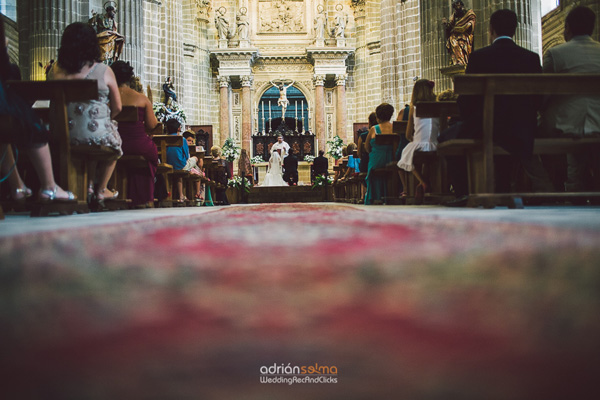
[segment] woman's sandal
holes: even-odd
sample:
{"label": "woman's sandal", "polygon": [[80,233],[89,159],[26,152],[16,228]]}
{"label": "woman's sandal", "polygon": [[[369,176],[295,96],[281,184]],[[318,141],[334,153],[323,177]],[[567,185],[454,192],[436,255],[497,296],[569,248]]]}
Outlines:
{"label": "woman's sandal", "polygon": [[13,190],[11,194],[12,200],[16,202],[23,202],[33,194],[31,189],[25,186]]}
{"label": "woman's sandal", "polygon": [[40,201],[45,203],[54,202],[71,202],[76,201],[76,197],[73,193],[69,191],[65,191],[67,195],[66,199],[57,197],[58,186],[56,186],[51,190],[40,190],[39,197]]}
{"label": "woman's sandal", "polygon": [[105,203],[106,200],[112,200],[116,199],[119,193],[118,191],[112,191],[106,188],[104,188],[94,193],[94,196],[90,205],[91,209],[97,211],[102,210],[106,208]]}

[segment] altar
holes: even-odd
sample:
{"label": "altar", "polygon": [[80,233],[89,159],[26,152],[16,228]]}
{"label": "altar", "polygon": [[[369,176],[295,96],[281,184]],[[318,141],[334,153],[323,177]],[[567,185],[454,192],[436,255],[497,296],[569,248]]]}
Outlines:
{"label": "altar", "polygon": [[252,156],[261,156],[263,160],[268,161],[270,157],[270,151],[273,144],[277,142],[277,137],[281,135],[284,141],[289,144],[299,162],[304,160],[305,155],[316,156],[315,151],[315,135],[308,131],[303,132],[295,129],[299,122],[294,118],[286,118],[285,124],[282,123],[281,118],[276,118],[271,121],[274,126],[278,126],[277,130],[271,130],[269,124],[266,125],[266,133],[260,132],[252,136]]}

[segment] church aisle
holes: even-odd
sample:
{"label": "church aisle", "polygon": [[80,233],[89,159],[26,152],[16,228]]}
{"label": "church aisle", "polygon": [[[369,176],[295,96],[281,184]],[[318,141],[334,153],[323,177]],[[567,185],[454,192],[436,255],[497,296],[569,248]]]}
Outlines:
{"label": "church aisle", "polygon": [[[53,398],[260,399],[383,399],[392,398],[529,399],[596,398],[599,366],[600,243],[596,208],[533,209],[518,223],[511,222],[520,210],[448,210],[432,207],[369,207],[327,203],[302,204],[294,203],[229,206],[204,209],[176,209],[105,213],[88,216],[32,219],[30,234],[0,237],[0,355],[0,370],[5,378],[4,392],[11,398]],[[35,222],[59,225],[66,220],[93,221],[94,226],[71,226],[67,229],[33,228]],[[570,213],[577,222],[566,226],[562,213]],[[28,217],[10,216],[8,222],[14,225]]]}

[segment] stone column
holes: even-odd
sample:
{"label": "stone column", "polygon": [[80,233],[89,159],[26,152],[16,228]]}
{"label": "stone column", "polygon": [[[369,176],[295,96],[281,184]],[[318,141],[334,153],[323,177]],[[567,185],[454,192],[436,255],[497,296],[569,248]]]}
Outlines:
{"label": "stone column", "polygon": [[62,34],[66,26],[72,22],[87,18],[88,11],[82,9],[82,5],[72,0],[50,0],[46,1],[19,1],[17,4],[19,31],[20,62],[23,79],[45,80],[44,70],[37,63],[44,65],[52,59],[56,60]]}
{"label": "stone column", "polygon": [[339,74],[334,78],[336,79],[337,91],[336,119],[336,133],[344,142],[348,142],[347,133],[347,109],[346,94],[346,90],[345,83],[346,85],[347,74]]}
{"label": "stone column", "polygon": [[252,143],[251,145],[252,123],[251,118],[252,114],[251,109],[251,88],[253,81],[253,76],[241,76],[242,92],[242,148],[247,150],[251,155],[251,151]]}
{"label": "stone column", "polygon": [[324,85],[325,75],[315,75],[313,79],[315,87],[315,122],[316,138],[318,141],[318,150],[325,150],[326,146],[325,123]]}
{"label": "stone column", "polygon": [[220,123],[219,128],[220,132],[219,139],[219,145],[222,145],[229,136],[230,132],[229,121],[230,112],[229,105],[229,88],[230,80],[229,76],[218,76],[217,78],[219,82],[220,90]]}
{"label": "stone column", "polygon": [[143,1],[123,2],[119,2],[118,13],[116,17],[119,33],[123,34],[125,38],[125,44],[120,59],[129,62],[134,69],[134,73],[144,81],[144,50],[145,46],[144,33],[144,16]]}

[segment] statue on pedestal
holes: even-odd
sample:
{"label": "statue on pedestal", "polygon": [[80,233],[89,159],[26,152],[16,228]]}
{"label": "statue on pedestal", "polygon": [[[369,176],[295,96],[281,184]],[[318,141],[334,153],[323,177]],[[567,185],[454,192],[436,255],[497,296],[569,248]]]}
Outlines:
{"label": "statue on pedestal", "polygon": [[325,38],[325,32],[327,24],[327,18],[324,12],[323,6],[319,4],[317,7],[317,13],[314,19],[314,23],[315,37],[317,45],[323,46],[324,36]]}
{"label": "statue on pedestal", "polygon": [[240,41],[247,41],[249,38],[249,20],[247,14],[247,7],[241,7],[238,14],[236,18],[237,24],[238,38],[239,36]]}
{"label": "statue on pedestal", "polygon": [[88,23],[96,31],[102,56],[102,61],[109,65],[118,60],[122,51],[124,43],[124,36],[118,33],[115,18],[117,12],[116,3],[113,1],[109,1],[104,4],[105,8],[105,14],[98,14],[94,12]]}
{"label": "statue on pedestal", "polygon": [[345,38],[345,29],[348,22],[348,16],[343,10],[342,4],[337,4],[335,8],[336,12],[334,19],[335,24],[332,30],[332,36],[337,39],[341,39]]}
{"label": "statue on pedestal", "polygon": [[441,19],[446,31],[446,46],[451,58],[451,65],[467,65],[469,56],[473,50],[474,31],[476,16],[473,10],[466,10],[462,0],[454,0],[452,6],[454,11],[449,21],[445,18]]}
{"label": "statue on pedestal", "polygon": [[167,77],[164,84],[162,86],[165,95],[165,99],[164,104],[168,107],[170,106],[172,102],[177,102],[177,96],[174,90],[174,85],[171,77]]}
{"label": "statue on pedestal", "polygon": [[217,11],[215,17],[215,24],[217,31],[219,40],[225,40],[229,39],[230,35],[230,31],[229,22],[225,17],[227,9],[224,7],[220,7]]}

